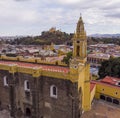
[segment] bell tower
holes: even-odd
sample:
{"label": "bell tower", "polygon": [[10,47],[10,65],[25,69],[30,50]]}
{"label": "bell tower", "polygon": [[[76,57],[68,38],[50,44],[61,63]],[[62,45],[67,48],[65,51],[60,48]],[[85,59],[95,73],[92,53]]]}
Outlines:
{"label": "bell tower", "polygon": [[77,23],[76,32],[75,31],[74,36],[72,40],[73,40],[73,58],[72,58],[70,63],[70,67],[72,67],[76,68],[77,67],[79,63],[84,65],[87,61],[87,40],[86,33],[84,27],[84,23],[82,19],[82,17],[81,15]]}
{"label": "bell tower", "polygon": [[85,111],[90,110],[91,106],[90,95],[90,66],[87,62],[87,40],[86,33],[84,27],[84,23],[82,19],[82,17],[81,15],[77,23],[76,32],[74,33],[73,42],[73,56],[71,60],[70,61],[70,70],[71,80],[72,80],[78,84],[78,89],[79,93],[78,98],[82,99],[81,100],[81,103],[79,105],[81,110]]}
{"label": "bell tower", "polygon": [[77,24],[76,31],[73,38],[73,48],[74,46],[73,51],[73,58],[76,58],[77,61],[81,63],[85,63],[86,62],[87,52],[87,42],[86,33],[84,29],[84,25],[81,15],[80,17]]}

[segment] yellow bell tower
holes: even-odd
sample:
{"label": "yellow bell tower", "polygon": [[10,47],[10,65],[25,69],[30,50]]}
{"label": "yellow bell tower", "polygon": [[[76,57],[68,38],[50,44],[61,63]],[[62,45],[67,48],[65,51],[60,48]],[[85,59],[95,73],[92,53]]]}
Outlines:
{"label": "yellow bell tower", "polygon": [[71,70],[73,67],[75,69],[76,68],[77,70],[79,63],[84,65],[87,61],[87,40],[86,33],[84,29],[84,25],[81,15],[80,17],[77,24],[76,31],[74,34],[74,36],[72,40],[73,40],[73,57],[70,62],[70,66]]}
{"label": "yellow bell tower", "polygon": [[76,58],[77,61],[81,63],[85,63],[87,59],[86,56],[87,58],[87,44],[86,33],[84,29],[84,25],[81,15],[80,17],[77,24],[76,31],[74,35],[73,42],[73,48],[74,46],[73,53],[73,58]]}
{"label": "yellow bell tower", "polygon": [[80,90],[82,91],[78,93],[81,95],[82,95],[82,109],[85,111],[90,110],[91,106],[90,99],[90,67],[88,63],[87,62],[87,40],[86,33],[84,28],[84,24],[81,15],[80,17],[77,24],[76,31],[73,38],[73,56],[71,60],[70,61],[70,72],[72,80],[76,81],[78,84],[78,91]]}

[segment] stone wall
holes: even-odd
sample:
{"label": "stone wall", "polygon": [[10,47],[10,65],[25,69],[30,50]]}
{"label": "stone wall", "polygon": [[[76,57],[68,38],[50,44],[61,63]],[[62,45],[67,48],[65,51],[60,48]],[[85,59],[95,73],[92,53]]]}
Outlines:
{"label": "stone wall", "polygon": [[[43,77],[42,78],[44,82],[43,91],[44,95],[43,93],[44,105],[44,114],[45,118],[69,118],[67,117],[71,118],[72,114],[71,109],[72,111],[72,98],[71,100],[70,95],[72,92],[72,83],[69,81],[57,79],[57,80],[53,78]],[[51,85],[55,85],[57,88],[57,98],[54,98],[50,97],[50,87]]]}
{"label": "stone wall", "polygon": [[[7,108],[8,109],[10,105],[9,96],[9,86],[4,86],[4,79],[3,81],[4,76],[9,75],[8,71],[1,71],[0,69],[0,103],[1,105],[0,106],[3,108]],[[7,79],[9,80],[9,78]],[[9,83],[9,81],[7,82]]]}
{"label": "stone wall", "polygon": [[[77,83],[72,83],[71,81],[67,80],[52,78],[43,76],[37,77],[32,77],[32,75],[28,74],[19,73],[11,74],[9,72],[5,71],[0,71],[0,100],[2,104],[2,107],[6,107],[6,109],[8,105],[11,105],[12,113],[15,113],[11,115],[15,116],[19,113],[17,112],[20,111],[21,115],[27,115],[26,114],[26,110],[31,114],[28,114],[29,115],[33,118],[78,118],[79,114],[79,107],[78,103],[79,103],[78,99],[79,97],[78,96]],[[50,88],[53,84],[54,85],[57,87],[57,98],[51,97],[50,94]],[[7,87],[4,87],[3,84],[3,78],[6,74],[7,75],[9,79],[9,84],[11,84]],[[26,93],[25,89],[24,88],[24,84],[25,80],[28,80],[30,84],[30,91]],[[12,103],[11,101],[12,99]]]}

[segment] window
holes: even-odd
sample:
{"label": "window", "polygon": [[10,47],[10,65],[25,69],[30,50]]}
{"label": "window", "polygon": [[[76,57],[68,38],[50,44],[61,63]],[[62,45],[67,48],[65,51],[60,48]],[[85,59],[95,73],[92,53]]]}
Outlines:
{"label": "window", "polygon": [[57,98],[57,87],[54,85],[53,84],[50,88],[50,96],[54,98]]}
{"label": "window", "polygon": [[7,76],[5,76],[3,77],[4,85],[4,86],[8,86],[8,80]]}
{"label": "window", "polygon": [[77,46],[77,56],[81,56],[79,54],[80,50],[80,46]]}
{"label": "window", "polygon": [[119,100],[115,99],[113,99],[113,103],[119,105]]}
{"label": "window", "polygon": [[30,108],[26,108],[26,116],[30,117],[31,116],[31,112]]}
{"label": "window", "polygon": [[26,91],[30,91],[30,87],[29,82],[28,80],[25,80],[24,85],[24,90]]}
{"label": "window", "polygon": [[53,95],[54,95],[58,94],[56,93],[57,91],[56,92],[56,87],[54,85],[53,90]]}
{"label": "window", "polygon": [[106,99],[104,95],[100,95],[100,99],[105,100]]}
{"label": "window", "polygon": [[112,102],[112,98],[108,97],[107,98],[106,100],[109,102]]}

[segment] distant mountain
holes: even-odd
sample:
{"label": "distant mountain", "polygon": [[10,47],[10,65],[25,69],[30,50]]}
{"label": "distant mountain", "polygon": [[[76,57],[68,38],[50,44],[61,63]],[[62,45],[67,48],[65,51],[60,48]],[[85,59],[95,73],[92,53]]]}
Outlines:
{"label": "distant mountain", "polygon": [[0,44],[8,43],[6,42],[8,41],[9,42],[14,40],[15,39],[20,37],[16,36],[0,36]]}
{"label": "distant mountain", "polygon": [[120,38],[120,34],[91,34],[93,35],[89,35],[89,37],[95,37],[98,38],[96,37],[101,38]]}
{"label": "distant mountain", "polygon": [[13,40],[17,38],[18,38],[18,39],[26,36],[0,36],[0,39],[5,40]]}

